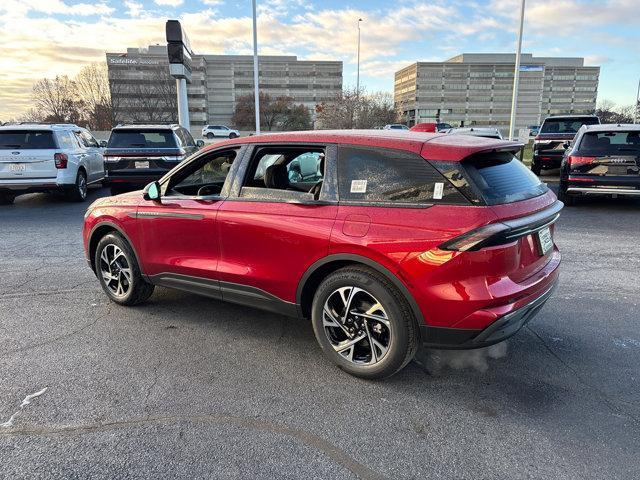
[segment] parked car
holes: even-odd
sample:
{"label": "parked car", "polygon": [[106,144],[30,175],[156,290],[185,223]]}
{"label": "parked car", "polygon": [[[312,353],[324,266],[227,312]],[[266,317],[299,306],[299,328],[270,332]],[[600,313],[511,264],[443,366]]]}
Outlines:
{"label": "parked car", "polygon": [[[349,373],[368,378],[386,377],[410,362],[420,342],[436,348],[478,348],[497,343],[514,334],[534,316],[551,295],[559,275],[560,254],[553,241],[554,226],[562,206],[552,191],[514,156],[521,144],[476,137],[408,132],[403,138],[392,132],[352,131],[278,133],[225,141],[202,150],[141,191],[98,200],[87,211],[83,232],[86,257],[107,296],[116,303],[130,306],[147,300],[157,284],[283,314],[311,319],[318,342],[330,360]],[[310,175],[291,177],[291,170],[304,162]]]}
{"label": "parked car", "polygon": [[459,128],[452,128],[447,131],[447,134],[454,135],[461,135],[459,134],[468,135],[488,138],[499,139],[503,139],[503,138],[500,132],[497,128],[487,127],[461,127]]}
{"label": "parked car", "polygon": [[446,133],[449,129],[453,128],[450,124],[446,123],[437,123],[436,126],[437,131],[440,132]]}
{"label": "parked car", "polygon": [[102,181],[104,177],[104,171],[102,149],[99,144],[89,131],[76,125],[66,124],[16,124],[0,126],[0,204],[12,204],[16,196],[26,193],[55,191],[65,193],[68,199],[74,201],[85,201],[87,194],[87,186]]}
{"label": "parked car", "polygon": [[565,143],[572,140],[582,125],[592,125],[600,123],[599,117],[591,115],[564,115],[547,117],[541,126],[539,134],[534,139],[532,164],[531,169],[536,175],[540,175],[542,170],[559,168],[565,151]]}
{"label": "parked car", "polygon": [[401,124],[388,124],[383,127],[383,130],[409,130],[409,128],[407,125]]}
{"label": "parked car", "polygon": [[212,139],[217,137],[220,138],[227,138],[232,139],[240,136],[239,130],[235,130],[223,125],[205,125],[202,130],[202,134],[203,138]]}
{"label": "parked car", "polygon": [[580,128],[571,147],[566,152],[562,160],[559,191],[559,198],[568,205],[573,205],[580,196],[589,195],[640,196],[640,125],[605,125],[585,125]]}
{"label": "parked car", "polygon": [[197,151],[199,147],[188,130],[178,125],[120,125],[112,129],[104,155],[105,167],[105,184],[111,188],[112,196],[129,190],[142,188],[151,181],[158,179],[171,169],[190,155]]}
{"label": "parked car", "polygon": [[417,124],[416,124],[410,128],[411,131],[422,132],[435,133],[437,130],[437,124],[435,123],[419,123]]}

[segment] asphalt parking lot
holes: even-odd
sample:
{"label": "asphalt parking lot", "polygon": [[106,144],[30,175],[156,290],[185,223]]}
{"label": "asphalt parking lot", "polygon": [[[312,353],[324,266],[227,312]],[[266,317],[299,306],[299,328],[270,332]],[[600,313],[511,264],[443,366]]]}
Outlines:
{"label": "asphalt parking lot", "polygon": [[[14,206],[0,207],[0,425],[0,477],[5,478],[465,478],[591,478],[640,479],[640,308],[640,200],[593,199],[563,211],[555,238],[564,256],[560,287],[536,319],[517,336],[489,351],[462,353],[420,351],[417,360],[391,379],[371,383],[340,372],[323,358],[308,323],[159,287],[145,306],[123,308],[109,302],[84,261],[80,231],[86,204],[70,204],[49,195],[38,194],[19,197]],[[92,190],[89,201],[106,194],[106,190]],[[22,407],[23,398],[41,392]]]}

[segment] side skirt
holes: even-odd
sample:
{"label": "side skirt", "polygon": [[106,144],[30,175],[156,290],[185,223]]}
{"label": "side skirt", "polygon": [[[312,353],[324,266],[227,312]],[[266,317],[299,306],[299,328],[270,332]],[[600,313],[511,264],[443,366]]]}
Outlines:
{"label": "side skirt", "polygon": [[148,280],[155,285],[181,290],[219,300],[243,305],[292,317],[299,317],[297,304],[285,301],[261,289],[245,285],[185,275],[169,273],[161,273],[153,276],[148,276]]}

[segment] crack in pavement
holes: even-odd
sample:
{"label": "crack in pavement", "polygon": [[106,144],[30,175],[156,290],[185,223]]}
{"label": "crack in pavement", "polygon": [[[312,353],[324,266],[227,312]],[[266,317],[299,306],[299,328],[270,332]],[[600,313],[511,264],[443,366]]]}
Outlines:
{"label": "crack in pavement", "polygon": [[640,419],[633,414],[623,410],[617,403],[621,403],[629,405],[633,405],[632,403],[612,398],[606,393],[597,387],[584,380],[578,371],[563,359],[545,342],[541,335],[540,335],[527,324],[526,327],[539,341],[548,352],[552,356],[562,365],[571,372],[580,384],[596,392],[603,402],[613,414],[621,414],[628,417],[636,424],[640,424]]}
{"label": "crack in pavement", "polygon": [[52,435],[78,435],[111,431],[118,429],[159,424],[171,424],[197,422],[214,425],[226,424],[262,432],[267,432],[289,436],[323,453],[332,460],[350,471],[359,478],[370,480],[385,479],[383,475],[356,460],[340,448],[319,436],[302,429],[252,417],[241,417],[225,415],[207,414],[200,415],[186,415],[152,416],[109,422],[52,427],[12,428],[6,431],[0,431],[0,437],[27,435],[45,436]]}
{"label": "crack in pavement", "polygon": [[47,340],[4,352],[0,357],[0,358],[4,358],[10,355],[17,353],[52,344],[58,341],[67,339],[75,335],[79,334],[93,326],[100,320],[112,314],[110,308],[107,308],[107,312],[104,314],[97,317],[92,321],[70,332]]}

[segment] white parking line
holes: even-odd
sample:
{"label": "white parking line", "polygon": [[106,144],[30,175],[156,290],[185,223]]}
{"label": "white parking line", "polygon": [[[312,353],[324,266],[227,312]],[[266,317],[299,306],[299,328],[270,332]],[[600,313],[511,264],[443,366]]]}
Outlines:
{"label": "white parking line", "polygon": [[31,403],[31,400],[43,394],[47,391],[48,387],[46,387],[41,390],[32,394],[26,396],[20,405],[19,410],[14,413],[6,422],[0,424],[0,428],[8,428],[12,426],[15,418],[24,408],[26,406]]}

